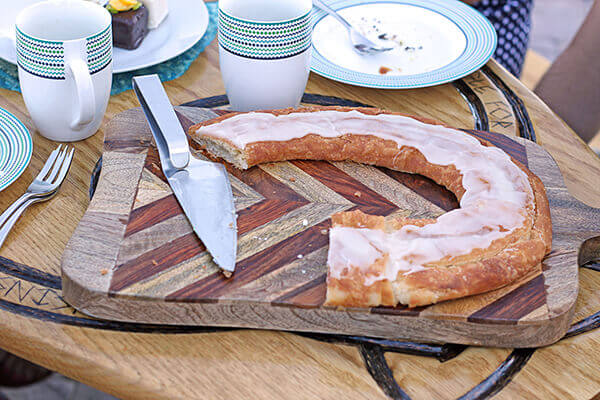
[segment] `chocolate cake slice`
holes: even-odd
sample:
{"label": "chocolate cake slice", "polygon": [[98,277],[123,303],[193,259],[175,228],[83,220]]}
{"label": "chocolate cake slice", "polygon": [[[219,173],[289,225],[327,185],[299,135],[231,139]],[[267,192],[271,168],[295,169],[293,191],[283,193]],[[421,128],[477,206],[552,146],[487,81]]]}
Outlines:
{"label": "chocolate cake slice", "polygon": [[134,10],[123,11],[116,13],[112,13],[112,20],[113,42],[116,47],[124,48],[130,50],[138,48],[148,33],[148,22],[149,14],[147,9],[144,5]]}

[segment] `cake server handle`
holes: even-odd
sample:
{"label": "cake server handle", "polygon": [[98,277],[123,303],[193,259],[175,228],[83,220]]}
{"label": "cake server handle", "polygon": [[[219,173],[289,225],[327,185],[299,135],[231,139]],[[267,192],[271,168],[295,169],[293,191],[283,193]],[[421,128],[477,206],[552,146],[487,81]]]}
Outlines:
{"label": "cake server handle", "polygon": [[[140,103],[153,132],[159,148],[166,148],[167,158],[176,169],[183,169],[190,163],[190,154],[187,137],[180,124],[178,119],[159,78],[157,74],[152,75],[138,76],[133,78],[132,83],[133,89],[138,98]],[[158,143],[158,139],[162,139],[163,143]]]}

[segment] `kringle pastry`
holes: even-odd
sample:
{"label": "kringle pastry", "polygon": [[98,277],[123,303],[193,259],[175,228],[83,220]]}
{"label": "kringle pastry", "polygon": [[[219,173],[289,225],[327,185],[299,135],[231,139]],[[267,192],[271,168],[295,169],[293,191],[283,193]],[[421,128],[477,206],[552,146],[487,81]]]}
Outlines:
{"label": "kringle pastry", "polygon": [[351,307],[394,306],[400,303],[413,307],[485,292],[510,284],[538,266],[551,247],[552,237],[549,206],[544,187],[539,178],[500,149],[459,130],[452,129],[434,121],[369,108],[312,107],[249,113],[233,113],[190,127],[190,135],[210,152],[242,169],[261,163],[297,159],[342,161],[348,160],[426,176],[452,191],[462,206],[435,219],[402,219],[387,221],[381,216],[368,215],[358,211],[339,213],[333,216],[330,235],[326,305]]}

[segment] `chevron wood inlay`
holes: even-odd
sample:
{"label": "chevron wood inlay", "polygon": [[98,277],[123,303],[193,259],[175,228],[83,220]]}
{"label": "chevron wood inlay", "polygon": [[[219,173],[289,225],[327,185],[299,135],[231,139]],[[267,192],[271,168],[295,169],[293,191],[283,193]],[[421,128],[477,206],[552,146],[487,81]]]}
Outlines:
{"label": "chevron wood inlay", "polygon": [[[390,218],[399,216],[434,217],[459,206],[455,196],[425,177],[354,163],[299,160],[265,164],[241,172],[227,164],[238,215],[238,255],[235,274],[230,278],[224,277],[194,232],[161,172],[159,159],[140,111],[125,112],[127,135],[121,136],[118,117],[105,137],[105,149],[111,156],[97,187],[103,198],[94,200],[81,223],[87,233],[95,224],[96,209],[103,212],[111,202],[129,211],[119,219],[123,224],[121,234],[113,230],[109,233],[120,245],[110,273],[110,283],[102,301],[90,288],[90,299],[86,298],[86,284],[77,286],[77,295],[68,299],[74,306],[98,317],[143,322],[178,324],[205,324],[354,334],[444,342],[453,342],[499,346],[530,346],[550,343],[562,336],[570,320],[577,291],[577,256],[573,249],[591,229],[585,223],[578,227],[575,243],[570,228],[570,214],[564,202],[570,202],[581,213],[598,213],[575,202],[564,190],[558,169],[550,157],[535,144],[489,132],[470,131],[502,148],[515,159],[527,165],[545,181],[553,209],[555,248],[539,269],[511,285],[488,293],[420,308],[392,307],[340,310],[323,306],[326,289],[328,234],[331,215],[340,211],[356,209]],[[79,275],[102,277],[86,257],[86,266],[71,267],[78,260],[67,260],[64,264],[66,292]],[[178,109],[178,117],[184,127],[225,112],[183,107]],[[111,171],[129,162],[128,181],[111,181],[121,174]],[[198,158],[212,158],[193,141],[190,145]],[[134,140],[132,121],[138,121],[139,138]],[[137,171],[137,179],[130,178],[132,172]],[[112,187],[127,187],[120,191]],[[127,198],[119,198],[121,191]],[[72,241],[77,242],[77,231]]]}

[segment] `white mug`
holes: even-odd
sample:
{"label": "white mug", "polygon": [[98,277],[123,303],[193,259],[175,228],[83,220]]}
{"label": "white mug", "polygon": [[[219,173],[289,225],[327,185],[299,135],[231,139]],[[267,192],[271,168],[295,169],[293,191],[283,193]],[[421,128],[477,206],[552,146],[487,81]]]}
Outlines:
{"label": "white mug", "polygon": [[60,141],[75,141],[84,139],[94,134],[98,129],[107,107],[112,81],[112,35],[111,16],[107,10],[95,3],[79,0],[49,0],[27,7],[16,18],[16,35],[18,70],[20,85],[27,109],[40,133],[51,140]]}
{"label": "white mug", "polygon": [[295,107],[299,105],[306,85],[310,69],[312,24],[311,20],[312,0],[219,0],[219,52],[221,73],[232,109],[238,111]]}

